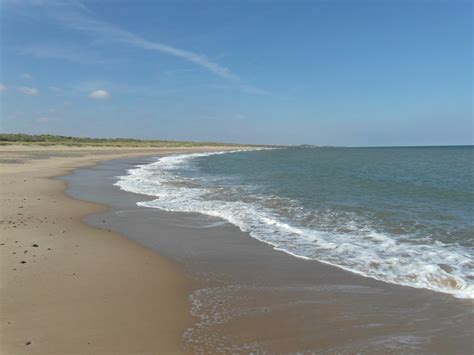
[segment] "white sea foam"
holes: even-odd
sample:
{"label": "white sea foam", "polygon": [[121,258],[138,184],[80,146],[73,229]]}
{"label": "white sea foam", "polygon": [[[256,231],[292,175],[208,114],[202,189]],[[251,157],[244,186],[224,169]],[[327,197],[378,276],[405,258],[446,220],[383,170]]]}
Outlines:
{"label": "white sea foam", "polygon": [[222,190],[213,189],[212,185],[204,184],[198,180],[177,173],[182,169],[191,168],[190,164],[196,158],[230,152],[200,153],[162,157],[157,162],[139,166],[129,170],[127,175],[120,177],[116,185],[127,191],[159,197],[152,201],[139,202],[139,205],[168,211],[197,212],[225,219],[253,237],[293,256],[308,259],[313,259],[328,263],[361,275],[383,281],[419,288],[424,288],[440,292],[448,293],[460,298],[474,298],[473,272],[474,264],[469,251],[457,245],[423,244],[412,244],[404,243],[398,237],[377,232],[366,228],[358,230],[350,225],[351,234],[306,227],[282,219],[274,209],[267,207],[275,196],[242,199],[229,201],[218,197]]}

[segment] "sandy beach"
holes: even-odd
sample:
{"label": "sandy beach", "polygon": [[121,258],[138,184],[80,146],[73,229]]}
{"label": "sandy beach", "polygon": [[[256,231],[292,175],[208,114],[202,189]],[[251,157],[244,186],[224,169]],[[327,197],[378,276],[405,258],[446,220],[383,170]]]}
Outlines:
{"label": "sandy beach", "polygon": [[0,318],[1,354],[76,354],[94,353],[107,354],[132,353],[149,354],[182,352],[180,341],[182,332],[192,323],[187,296],[191,283],[180,267],[153,251],[143,247],[114,232],[86,225],[82,221],[86,215],[105,211],[107,206],[72,199],[63,193],[66,183],[53,177],[69,174],[75,168],[93,165],[100,161],[122,157],[169,154],[184,151],[204,151],[217,148],[177,149],[155,149],[86,148],[5,146],[0,148],[1,203],[0,274],[1,289]]}
{"label": "sandy beach", "polygon": [[471,352],[472,301],[454,298],[450,295],[377,281],[313,260],[295,258],[253,238],[221,219],[195,213],[178,213],[137,206],[138,202],[152,197],[123,191],[113,183],[131,167],[152,162],[157,156],[195,151],[223,150],[236,148],[162,149],[98,149],[3,147],[1,153],[2,232],[0,241],[1,259],[1,340],[1,354],[152,354],[238,352],[287,353],[316,351],[320,353],[412,353],[467,354]]}

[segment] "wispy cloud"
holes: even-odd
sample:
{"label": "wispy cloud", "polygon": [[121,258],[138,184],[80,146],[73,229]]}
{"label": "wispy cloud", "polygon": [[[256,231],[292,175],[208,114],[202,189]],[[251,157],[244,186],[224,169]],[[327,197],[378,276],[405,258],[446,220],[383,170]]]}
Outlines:
{"label": "wispy cloud", "polygon": [[[240,90],[246,93],[254,95],[269,95],[270,93],[266,90],[249,85],[242,84],[238,86]],[[226,89],[224,90],[229,90],[234,88],[235,87],[230,84],[226,83],[213,83],[208,86],[214,89],[221,90]]]}
{"label": "wispy cloud", "polygon": [[95,100],[104,101],[112,99],[111,98],[111,96],[107,91],[100,89],[91,92],[88,97],[91,99]]}
{"label": "wispy cloud", "polygon": [[16,89],[19,92],[25,95],[34,96],[35,96],[39,95],[39,90],[35,88],[22,86],[17,86]]}
{"label": "wispy cloud", "polygon": [[263,89],[259,88],[249,85],[242,85],[241,88],[244,92],[255,95],[268,95],[269,93],[268,91]]}
{"label": "wispy cloud", "polygon": [[21,78],[29,80],[32,80],[33,78],[31,74],[27,73],[23,73],[21,76]]}
{"label": "wispy cloud", "polygon": [[[236,74],[226,67],[213,61],[203,54],[175,47],[159,42],[151,41],[115,26],[99,19],[80,1],[33,0],[14,0],[17,3],[47,7],[50,13],[56,21],[71,29],[97,37],[102,40],[117,42],[145,50],[154,51],[176,57],[192,63],[237,86],[244,92],[256,95],[267,95],[267,91],[253,86],[245,82]],[[37,48],[30,48],[28,52],[37,55],[46,55],[46,51],[42,51]],[[57,56],[70,57],[67,53],[56,52]]]}
{"label": "wispy cloud", "polygon": [[5,85],[0,83],[0,92],[3,92],[7,90],[7,86]]}
{"label": "wispy cloud", "polygon": [[61,6],[61,15],[55,18],[60,21],[66,26],[78,31],[100,36],[105,40],[119,42],[147,50],[156,51],[184,59],[198,65],[227,80],[234,81],[240,81],[239,77],[227,68],[216,63],[207,58],[205,55],[177,48],[164,44],[147,40],[139,36],[96,18],[92,15],[90,11],[79,10],[76,2],[74,6]]}
{"label": "wispy cloud", "polygon": [[68,43],[50,42],[44,43],[34,43],[18,46],[15,51],[19,54],[32,56],[36,58],[49,58],[69,61],[74,63],[89,64],[104,64],[108,62],[96,51],[91,50],[83,46],[79,46]]}
{"label": "wispy cloud", "polygon": [[58,87],[54,86],[50,86],[48,87],[49,89],[50,90],[56,93],[62,93],[64,90]]}

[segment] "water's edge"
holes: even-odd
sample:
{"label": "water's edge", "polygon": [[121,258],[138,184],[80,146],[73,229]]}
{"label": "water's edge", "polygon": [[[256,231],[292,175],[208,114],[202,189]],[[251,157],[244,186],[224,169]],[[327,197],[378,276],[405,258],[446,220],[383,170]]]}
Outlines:
{"label": "water's edge", "polygon": [[152,249],[184,266],[188,274],[202,283],[203,287],[191,293],[192,314],[197,318],[196,324],[185,332],[182,339],[187,349],[198,352],[245,351],[289,352],[315,350],[328,353],[350,351],[381,352],[390,347],[392,351],[441,352],[456,349],[461,353],[469,353],[472,346],[469,327],[472,321],[472,303],[446,295],[389,284],[366,278],[317,262],[292,257],[252,238],[220,219],[194,213],[175,213],[137,206],[137,202],[146,200],[148,196],[122,191],[114,184],[116,177],[137,165],[151,163],[151,159],[127,159],[102,163],[93,168],[78,169],[66,179],[69,183],[68,193],[83,200],[102,203],[111,207],[108,212],[87,217],[86,222],[97,227],[111,229],[144,246]]}
{"label": "water's edge", "polygon": [[[402,274],[393,273],[391,262],[385,269],[384,253],[386,249],[395,247],[394,240],[373,232],[369,237],[377,242],[377,250],[369,254],[367,250],[368,245],[357,246],[357,237],[353,241],[352,254],[359,255],[356,265],[344,264],[348,259],[331,256],[310,257],[299,251],[305,247],[305,241],[301,242],[301,248],[298,244],[292,249],[281,242],[288,235],[292,234],[315,240],[330,252],[340,246],[331,240],[333,236],[293,227],[276,219],[270,214],[265,214],[258,210],[247,206],[225,203],[221,201],[213,203],[196,202],[202,192],[203,188],[166,188],[168,181],[176,180],[176,176],[167,173],[165,169],[182,164],[196,158],[233,152],[218,152],[213,153],[187,154],[161,158],[156,162],[140,165],[128,170],[126,175],[118,176],[118,180],[115,184],[125,191],[144,194],[158,199],[137,202],[141,206],[175,212],[194,212],[220,218],[236,226],[243,232],[248,232],[252,237],[294,257],[322,262],[365,277],[370,277],[380,281],[451,294],[460,298],[474,298],[474,288],[455,274],[449,273],[436,264],[443,266],[444,260],[451,260],[453,265],[469,264],[469,258],[461,253],[444,250],[441,254],[438,246],[422,246],[411,259],[395,266],[401,269]],[[400,254],[415,253],[409,246],[398,246]],[[413,263],[417,263],[416,277],[412,276]],[[273,236],[283,234],[279,240]],[[163,173],[157,174],[158,169],[162,169]],[[259,216],[258,220],[253,216]]]}

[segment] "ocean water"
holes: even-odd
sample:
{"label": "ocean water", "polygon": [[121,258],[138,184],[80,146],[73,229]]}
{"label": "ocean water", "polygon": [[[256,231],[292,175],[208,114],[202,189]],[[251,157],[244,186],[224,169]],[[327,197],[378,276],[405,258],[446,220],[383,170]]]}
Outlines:
{"label": "ocean water", "polygon": [[474,146],[461,147],[377,148],[290,148],[218,153],[203,153],[158,157],[156,162],[135,167],[119,178],[116,184],[125,190],[157,197],[153,200],[138,203],[143,206],[171,211],[197,212],[225,219],[253,237],[295,257],[319,260],[361,275],[387,282],[452,294],[460,298],[474,298],[474,230],[473,226],[474,198]]}

